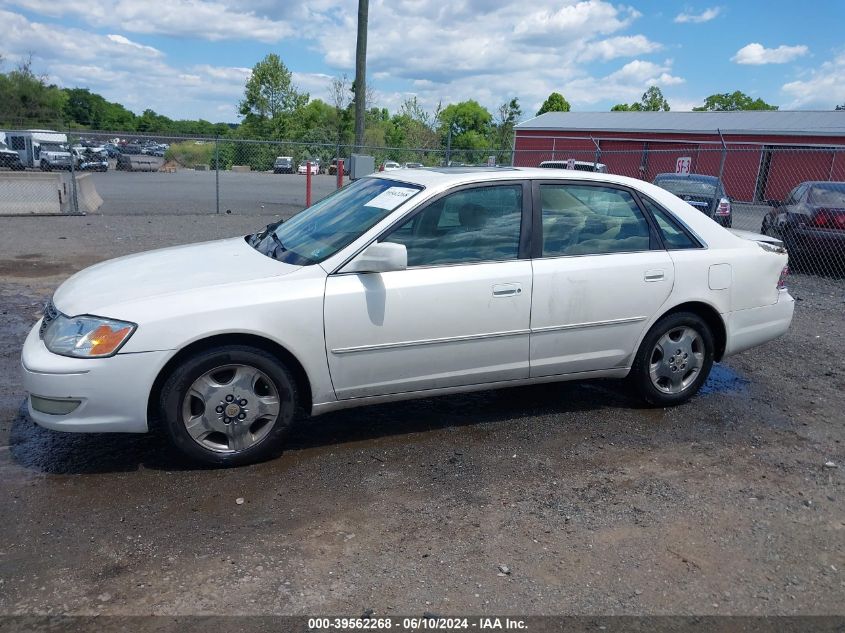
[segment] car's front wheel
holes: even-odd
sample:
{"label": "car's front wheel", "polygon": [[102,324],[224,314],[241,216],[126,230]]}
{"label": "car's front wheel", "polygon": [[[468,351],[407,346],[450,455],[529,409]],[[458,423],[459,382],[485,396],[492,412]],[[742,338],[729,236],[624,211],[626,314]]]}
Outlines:
{"label": "car's front wheel", "polygon": [[649,330],[638,351],[629,377],[639,394],[647,403],[658,406],[673,406],[685,402],[698,392],[710,373],[714,358],[714,339],[710,328],[702,318],[692,312],[678,312],[663,317]]}
{"label": "car's front wheel", "polygon": [[288,370],[272,355],[260,349],[239,345],[231,345],[198,353],[178,366],[165,381],[159,399],[159,414],[175,444],[194,460],[210,465],[231,466],[257,462],[275,456],[295,417],[298,405],[296,382]]}

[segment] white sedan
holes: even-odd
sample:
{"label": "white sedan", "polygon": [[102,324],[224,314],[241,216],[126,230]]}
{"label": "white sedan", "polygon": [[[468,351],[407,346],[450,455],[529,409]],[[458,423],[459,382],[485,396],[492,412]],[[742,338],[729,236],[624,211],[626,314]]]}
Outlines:
{"label": "white sedan", "polygon": [[50,429],[85,432],[143,432],[162,424],[179,447],[196,460],[219,465],[241,464],[266,458],[279,450],[285,433],[297,417],[379,402],[535,383],[599,377],[628,378],[645,401],[657,406],[679,405],[692,397],[706,380],[713,362],[784,334],[792,320],[793,300],[785,287],[787,256],[777,239],[729,231],[663,189],[638,180],[597,173],[508,168],[401,170],[360,179],[283,223],[273,224],[253,235],[126,256],[82,270],[60,286],[25,342],[21,357],[31,419]]}
{"label": "white sedan", "polygon": [[[309,162],[307,161],[299,164],[297,172],[298,174],[303,175],[307,174],[309,171]],[[310,162],[310,173],[314,175],[319,174],[319,164],[316,162]]]}

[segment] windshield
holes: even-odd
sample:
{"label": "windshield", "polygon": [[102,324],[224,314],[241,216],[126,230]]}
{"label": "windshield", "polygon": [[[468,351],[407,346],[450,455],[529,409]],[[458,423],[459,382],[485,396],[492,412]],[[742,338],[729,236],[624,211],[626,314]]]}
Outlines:
{"label": "windshield", "polygon": [[68,151],[66,147],[57,143],[41,143],[40,147],[41,151],[62,152]]}
{"label": "windshield", "polygon": [[716,196],[716,182],[710,182],[700,181],[685,179],[659,179],[655,184],[677,195],[691,195]]}
{"label": "windshield", "polygon": [[829,185],[815,186],[811,189],[810,198],[810,203],[820,206],[845,208],[845,185],[840,184],[838,185]]}
{"label": "windshield", "polygon": [[420,186],[379,178],[366,178],[357,181],[339,190],[284,222],[269,225],[265,230],[248,237],[249,243],[258,250],[281,261],[296,265],[309,265],[317,263],[335,254],[387,216],[400,205],[422,190]]}

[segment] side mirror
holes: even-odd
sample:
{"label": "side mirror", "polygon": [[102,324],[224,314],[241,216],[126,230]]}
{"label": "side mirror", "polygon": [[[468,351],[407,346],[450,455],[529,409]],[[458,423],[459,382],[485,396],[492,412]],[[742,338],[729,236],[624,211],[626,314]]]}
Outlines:
{"label": "side mirror", "polygon": [[403,270],[407,269],[407,250],[405,245],[389,242],[374,242],[347,264],[340,272],[345,273],[359,272],[357,273],[387,272]]}

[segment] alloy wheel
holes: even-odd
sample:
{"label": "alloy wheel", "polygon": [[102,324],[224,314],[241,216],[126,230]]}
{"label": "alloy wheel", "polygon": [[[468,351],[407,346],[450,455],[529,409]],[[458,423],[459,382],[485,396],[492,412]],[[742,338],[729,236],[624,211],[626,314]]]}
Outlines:
{"label": "alloy wheel", "polygon": [[262,371],[252,366],[240,364],[230,364],[215,368],[202,374],[192,383],[183,400],[182,407],[182,421],[190,437],[204,448],[219,453],[237,453],[248,449],[265,439],[272,429],[280,410],[279,393],[272,380]]}
{"label": "alloy wheel", "polygon": [[704,363],[705,351],[704,341],[699,333],[694,329],[688,326],[679,326],[671,329],[659,338],[652,351],[649,361],[649,373],[653,386],[664,394],[678,394],[684,391],[693,384]]}

